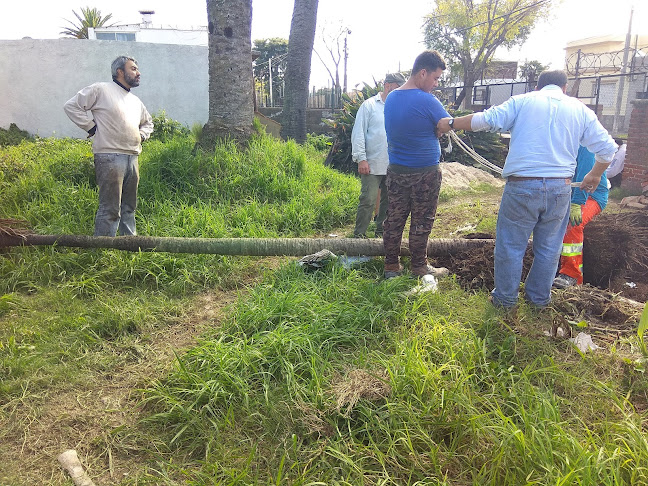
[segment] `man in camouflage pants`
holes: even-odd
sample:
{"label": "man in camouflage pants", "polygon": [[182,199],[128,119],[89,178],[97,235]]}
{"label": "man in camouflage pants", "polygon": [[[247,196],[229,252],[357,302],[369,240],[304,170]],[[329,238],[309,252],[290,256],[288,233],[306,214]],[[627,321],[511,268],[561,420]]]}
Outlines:
{"label": "man in camouflage pants", "polygon": [[446,65],[438,51],[425,51],[415,59],[411,77],[404,85],[390,93],[385,102],[385,126],[388,144],[389,163],[386,182],[389,201],[383,236],[385,259],[384,275],[387,279],[401,274],[402,269],[399,262],[402,235],[407,219],[411,215],[409,238],[409,246],[411,257],[411,274],[415,276],[438,275],[442,273],[427,263],[427,242],[435,219],[442,175],[439,169],[440,147],[436,132],[438,121],[449,116],[439,101],[431,92],[436,87]]}

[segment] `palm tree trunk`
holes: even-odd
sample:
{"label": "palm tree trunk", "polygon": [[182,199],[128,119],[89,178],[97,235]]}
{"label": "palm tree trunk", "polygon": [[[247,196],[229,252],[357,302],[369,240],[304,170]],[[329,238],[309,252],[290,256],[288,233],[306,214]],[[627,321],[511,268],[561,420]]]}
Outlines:
{"label": "palm tree trunk", "polygon": [[[207,148],[213,148],[213,143],[219,139],[232,138],[240,142],[246,141],[252,133],[253,113],[253,85],[251,43],[252,0],[207,0],[209,60],[209,119],[203,130],[201,144]],[[178,60],[178,69],[184,69],[182,60]]]}
{"label": "palm tree trunk", "polygon": [[318,0],[295,0],[289,40],[287,63],[285,75],[285,94],[282,121],[281,136],[285,139],[291,138],[301,143],[306,140],[306,112],[308,101],[310,72],[317,18]]}
{"label": "palm tree trunk", "polygon": [[[0,233],[0,248],[19,246],[40,246],[55,245],[65,247],[94,248],[110,248],[135,252],[142,251],[150,251],[183,253],[260,256],[303,256],[313,254],[324,249],[337,253],[353,256],[379,256],[384,255],[383,241],[379,239],[327,238],[193,238],[135,236],[113,237],[100,237],[81,235],[12,235]],[[481,247],[487,244],[492,244],[493,239],[431,239],[428,243],[428,254],[432,256],[442,256]],[[404,240],[401,250],[402,255],[409,256],[408,241]]]}

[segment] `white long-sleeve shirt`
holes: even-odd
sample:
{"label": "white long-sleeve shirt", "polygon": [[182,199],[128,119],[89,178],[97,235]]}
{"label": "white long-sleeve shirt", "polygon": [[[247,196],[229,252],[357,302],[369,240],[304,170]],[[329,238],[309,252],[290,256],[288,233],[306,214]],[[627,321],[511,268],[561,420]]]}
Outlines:
{"label": "white long-sleeve shirt", "polygon": [[153,123],[150,115],[144,105],[138,97],[114,82],[99,82],[91,85],[81,90],[73,97],[65,103],[64,110],[71,121],[87,132],[96,125],[96,130],[93,142],[93,153],[120,153],[134,155],[141,153],[141,141],[148,139],[153,131]]}
{"label": "white long-sleeve shirt", "polygon": [[608,179],[617,175],[623,171],[626,153],[626,144],[622,143],[619,147],[611,162],[606,171]]}
{"label": "white long-sleeve shirt", "polygon": [[384,108],[385,104],[382,99],[381,92],[363,102],[358,110],[352,132],[351,140],[352,144],[352,158],[357,163],[363,160],[368,160],[371,175],[385,175],[389,164],[389,159],[387,147],[387,140],[384,121]]}

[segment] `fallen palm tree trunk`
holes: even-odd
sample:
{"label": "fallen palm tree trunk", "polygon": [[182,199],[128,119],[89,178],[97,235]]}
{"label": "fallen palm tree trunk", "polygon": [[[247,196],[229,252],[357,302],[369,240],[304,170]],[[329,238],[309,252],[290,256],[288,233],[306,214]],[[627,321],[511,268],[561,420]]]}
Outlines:
{"label": "fallen palm tree trunk", "polygon": [[[113,237],[98,237],[82,235],[42,235],[30,234],[14,235],[0,234],[0,247],[27,246],[40,246],[55,245],[65,247],[94,248],[109,248],[135,252],[142,251],[151,251],[179,253],[261,256],[302,256],[312,254],[324,249],[351,256],[380,256],[385,254],[382,239],[324,238],[191,238],[135,236]],[[441,256],[480,247],[494,240],[488,239],[431,239],[428,243],[428,254],[432,256]],[[401,251],[401,255],[409,255],[408,242],[404,240]]]}

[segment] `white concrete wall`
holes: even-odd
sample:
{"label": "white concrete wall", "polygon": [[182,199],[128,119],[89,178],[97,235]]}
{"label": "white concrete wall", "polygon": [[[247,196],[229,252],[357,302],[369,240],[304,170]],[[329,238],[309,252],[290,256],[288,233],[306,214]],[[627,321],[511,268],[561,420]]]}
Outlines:
{"label": "white concrete wall", "polygon": [[85,138],[86,134],[69,120],[63,111],[63,104],[82,88],[95,82],[111,80],[110,64],[118,55],[127,55],[137,59],[141,74],[140,86],[132,90],[141,99],[151,114],[164,109],[169,117],[190,127],[195,123],[204,124],[208,118],[208,47],[129,42],[68,39],[44,40],[0,40],[0,127],[7,129],[14,122],[19,128],[43,137],[51,136]]}

